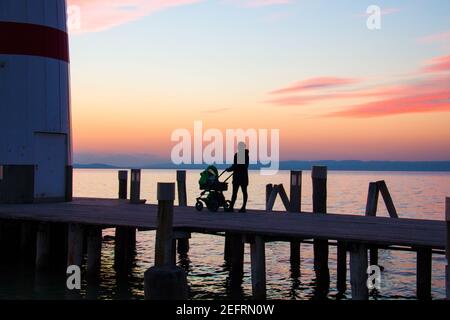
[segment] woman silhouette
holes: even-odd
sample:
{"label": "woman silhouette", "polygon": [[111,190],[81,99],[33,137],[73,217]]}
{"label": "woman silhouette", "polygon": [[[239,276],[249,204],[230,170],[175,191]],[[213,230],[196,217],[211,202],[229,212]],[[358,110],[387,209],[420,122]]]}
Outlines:
{"label": "woman silhouette", "polygon": [[246,212],[246,208],[248,197],[247,189],[249,182],[248,174],[249,162],[249,151],[243,141],[238,144],[238,152],[234,156],[234,160],[233,165],[226,170],[228,172],[233,172],[233,179],[232,183],[233,187],[232,196],[230,208],[225,211],[233,212],[235,203],[237,198],[237,194],[240,187],[243,194],[243,205],[239,212]]}

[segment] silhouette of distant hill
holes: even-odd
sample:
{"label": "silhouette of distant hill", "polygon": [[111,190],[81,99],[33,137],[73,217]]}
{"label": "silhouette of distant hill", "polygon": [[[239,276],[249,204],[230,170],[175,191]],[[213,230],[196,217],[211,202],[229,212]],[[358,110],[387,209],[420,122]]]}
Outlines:
{"label": "silhouette of distant hill", "polygon": [[[330,170],[353,171],[413,171],[436,172],[450,172],[450,161],[414,161],[410,162],[406,161],[369,161],[347,160],[340,161],[332,160],[308,161],[284,161],[280,162],[280,170],[308,170],[315,165],[322,165],[327,166]],[[169,163],[163,163],[159,164],[150,164],[152,165],[141,166],[142,169],[203,169],[207,165],[185,165],[179,166]],[[97,163],[92,164],[74,164],[74,168],[112,169],[122,168],[121,167],[107,164]],[[251,165],[249,169],[259,169],[261,165]],[[219,168],[224,168],[228,165],[218,165]]]}

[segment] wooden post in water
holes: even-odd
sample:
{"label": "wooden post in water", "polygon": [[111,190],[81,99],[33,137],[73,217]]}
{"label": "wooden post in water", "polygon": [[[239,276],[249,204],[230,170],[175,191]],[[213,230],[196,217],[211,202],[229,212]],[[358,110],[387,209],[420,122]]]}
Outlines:
{"label": "wooden post in water", "polygon": [[24,260],[35,260],[36,241],[37,235],[37,225],[32,222],[21,222],[21,228],[20,233],[21,231],[20,248],[21,253],[23,256]]}
{"label": "wooden post in water", "polygon": [[240,287],[242,285],[243,275],[244,254],[245,244],[242,235],[238,234],[230,234],[231,240],[231,272],[230,277],[231,281],[231,285],[233,289]]}
{"label": "wooden post in water", "polygon": [[253,298],[257,300],[262,300],[266,299],[266,272],[265,249],[265,243],[264,239],[260,236],[255,236],[253,240],[250,244],[251,256],[251,270],[252,290]]}
{"label": "wooden post in water", "polygon": [[149,300],[186,300],[188,295],[186,274],[183,269],[173,264],[173,215],[175,195],[175,183],[158,183],[157,191],[158,207],[158,226],[156,235],[155,254],[155,266],[147,270],[144,276],[145,298]]}
{"label": "wooden post in water", "polygon": [[139,204],[141,203],[140,196],[141,174],[141,169],[132,169],[131,172],[131,183],[130,198],[130,202],[133,204]]}
{"label": "wooden post in water", "polygon": [[446,256],[447,260],[446,271],[446,296],[447,300],[450,300],[450,198],[446,198],[446,215],[445,213],[446,219],[446,234],[447,238],[446,247]]}
{"label": "wooden post in water", "polygon": [[350,278],[352,294],[352,300],[368,300],[369,295],[368,291],[367,282],[368,277],[367,274],[368,263],[367,246],[363,244],[356,243],[352,243],[350,246]]}
{"label": "wooden post in water", "polygon": [[343,294],[346,292],[347,288],[347,243],[344,241],[338,241],[337,244],[337,289],[339,294]]}
{"label": "wooden post in water", "polygon": [[39,271],[47,270],[50,265],[50,225],[47,223],[41,223],[38,227],[37,233],[36,244],[36,269]]}
{"label": "wooden post in water", "polygon": [[[120,226],[115,228],[115,239],[114,262],[114,266],[117,272],[118,271],[126,270],[132,261],[135,255],[136,245],[136,228],[132,227],[124,227]],[[140,170],[132,170],[132,191],[131,193],[133,198],[132,203],[140,203]],[[119,173],[119,199],[127,199],[127,190],[128,170],[121,170]]]}
{"label": "wooden post in water", "polygon": [[417,271],[416,275],[417,279],[417,299],[422,300],[431,300],[431,291],[432,269],[432,252],[430,248],[417,248]]}
{"label": "wooden post in water", "polygon": [[101,264],[101,259],[102,237],[102,228],[99,226],[89,226],[87,233],[87,276],[94,278],[98,276],[100,272]]}
{"label": "wooden post in water", "polygon": [[[290,187],[289,208],[290,213],[301,213],[301,199],[302,177],[302,171],[291,171],[290,176]],[[290,241],[290,260],[292,268],[300,268],[301,255],[300,248],[301,241]]]}
{"label": "wooden post in water", "polygon": [[118,173],[119,187],[118,198],[121,199],[127,199],[128,189],[128,171],[126,170],[120,170]]}
{"label": "wooden post in water", "polygon": [[[329,289],[330,276],[328,266],[328,254],[329,256],[328,240],[318,239],[314,239],[314,268],[316,273],[317,293],[321,296],[326,295]],[[314,166],[312,170],[313,205],[313,212],[317,214],[326,214],[327,210],[327,166]]]}
{"label": "wooden post in water", "polygon": [[[186,177],[186,171],[184,170],[177,170],[177,186],[179,206],[182,207],[187,207],[187,200]],[[180,254],[184,255],[188,253],[189,251],[189,242],[190,234],[188,237],[184,238],[180,238],[176,241],[178,242],[177,251]]]}
{"label": "wooden post in water", "polygon": [[[368,216],[372,216],[372,217],[376,216],[377,212],[379,193],[378,183],[374,182],[373,182],[369,184],[368,196],[367,199],[366,210],[365,215]],[[370,264],[373,265],[378,265],[378,250],[376,246],[372,245],[370,247],[369,245],[370,253]]]}
{"label": "wooden post in water", "polygon": [[83,226],[79,224],[69,224],[68,229],[68,245],[67,264],[68,266],[75,265],[81,267],[83,258],[83,249],[84,233]]}

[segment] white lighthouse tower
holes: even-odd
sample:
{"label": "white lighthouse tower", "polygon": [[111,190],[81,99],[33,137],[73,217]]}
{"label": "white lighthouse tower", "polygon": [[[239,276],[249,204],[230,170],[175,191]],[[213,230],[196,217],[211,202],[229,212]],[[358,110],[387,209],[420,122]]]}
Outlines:
{"label": "white lighthouse tower", "polygon": [[66,22],[66,0],[0,0],[0,203],[20,203],[50,201],[70,201],[72,196],[72,159],[68,38]]}

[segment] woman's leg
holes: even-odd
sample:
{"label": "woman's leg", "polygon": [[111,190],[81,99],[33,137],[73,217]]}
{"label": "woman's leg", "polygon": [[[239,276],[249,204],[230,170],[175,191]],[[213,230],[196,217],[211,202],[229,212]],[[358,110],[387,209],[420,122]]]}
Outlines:
{"label": "woman's leg", "polygon": [[245,211],[246,209],[247,202],[248,198],[247,185],[241,185],[241,187],[243,195],[243,205],[241,211]]}
{"label": "woman's leg", "polygon": [[235,203],[237,199],[237,195],[239,187],[239,185],[237,185],[233,184],[232,195],[230,207],[231,211],[234,207]]}

